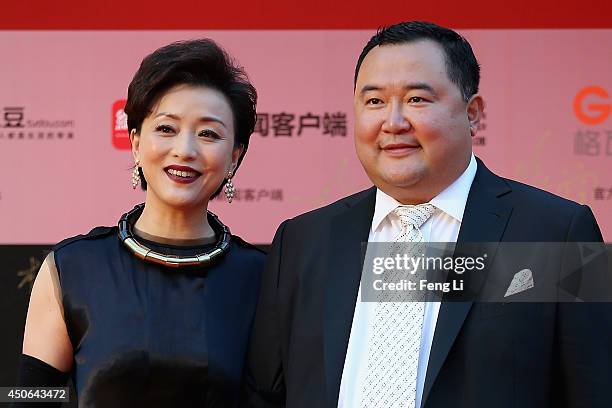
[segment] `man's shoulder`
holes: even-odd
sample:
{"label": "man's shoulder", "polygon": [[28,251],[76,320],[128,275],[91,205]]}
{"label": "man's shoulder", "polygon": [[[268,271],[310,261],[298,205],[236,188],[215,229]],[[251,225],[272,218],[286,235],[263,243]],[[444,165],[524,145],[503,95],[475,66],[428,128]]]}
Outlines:
{"label": "man's shoulder", "polygon": [[477,159],[479,166],[478,172],[474,181],[482,184],[486,189],[493,188],[501,197],[511,200],[514,206],[530,208],[532,211],[563,212],[568,212],[572,213],[582,206],[581,204],[540,188],[536,187],[511,179],[499,176],[488,169],[481,160]]}
{"label": "man's shoulder", "polygon": [[538,209],[550,212],[575,212],[581,205],[581,204],[553,193],[524,183],[514,180],[504,178],[504,181],[511,187],[514,197],[514,201],[522,206],[529,207],[534,210]]}
{"label": "man's shoulder", "polygon": [[351,206],[370,196],[375,194],[375,188],[373,187],[342,198],[330,204],[312,210],[294,217],[284,222],[294,225],[309,225],[326,223],[339,214],[346,210]]}

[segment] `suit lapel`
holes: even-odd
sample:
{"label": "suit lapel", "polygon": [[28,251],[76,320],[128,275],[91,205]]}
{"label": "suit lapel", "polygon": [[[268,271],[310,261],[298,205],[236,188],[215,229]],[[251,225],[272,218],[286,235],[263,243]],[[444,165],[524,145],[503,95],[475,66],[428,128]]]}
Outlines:
{"label": "suit lapel", "polygon": [[362,249],[362,243],[367,242],[375,205],[376,188],[372,187],[361,196],[357,197],[353,203],[349,203],[346,210],[338,214],[332,219],[331,228],[332,239],[326,286],[324,315],[324,350],[325,370],[330,406],[336,406],[338,399],[341,379],[352,322],[361,275],[364,256]]}
{"label": "suit lapel", "polygon": [[[478,168],[467,199],[464,215],[457,242],[458,248],[463,243],[473,243],[486,242],[491,243],[500,242],[506,226],[512,211],[512,206],[500,198],[510,192],[510,188],[504,180],[490,172],[478,158]],[[429,393],[452,346],[472,306],[473,300],[458,302],[442,302],[439,313],[429,359],[421,404],[421,408],[425,406]],[[470,282],[471,287],[477,290],[484,281],[484,275],[474,277],[475,281]],[[495,254],[492,247],[488,245],[487,250],[492,249],[489,259],[491,263]]]}

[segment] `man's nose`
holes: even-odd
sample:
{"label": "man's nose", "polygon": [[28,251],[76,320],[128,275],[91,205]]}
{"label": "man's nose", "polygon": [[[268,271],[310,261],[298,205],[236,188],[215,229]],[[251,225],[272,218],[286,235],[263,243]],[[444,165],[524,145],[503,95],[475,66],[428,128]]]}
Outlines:
{"label": "man's nose", "polygon": [[411,126],[409,121],[405,114],[402,103],[393,101],[388,106],[388,111],[387,109],[385,120],[383,124],[382,130],[389,133],[403,133],[409,130]]}

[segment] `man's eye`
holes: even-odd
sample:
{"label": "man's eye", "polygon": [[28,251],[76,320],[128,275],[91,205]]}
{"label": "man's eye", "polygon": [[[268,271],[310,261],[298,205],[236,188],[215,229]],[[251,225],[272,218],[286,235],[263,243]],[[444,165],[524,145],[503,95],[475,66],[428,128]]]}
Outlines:
{"label": "man's eye", "polygon": [[173,128],[167,125],[158,125],[155,130],[159,132],[169,134],[167,133],[171,133],[175,130]]}
{"label": "man's eye", "polygon": [[202,130],[198,135],[202,137],[217,139],[219,138],[219,135],[215,132],[209,129],[205,129],[207,130]]}
{"label": "man's eye", "polygon": [[422,97],[414,96],[410,98],[409,97],[409,102],[412,103],[420,103],[425,101]]}
{"label": "man's eye", "polygon": [[370,98],[366,100],[366,104],[369,105],[378,105],[382,103],[382,100],[378,98]]}

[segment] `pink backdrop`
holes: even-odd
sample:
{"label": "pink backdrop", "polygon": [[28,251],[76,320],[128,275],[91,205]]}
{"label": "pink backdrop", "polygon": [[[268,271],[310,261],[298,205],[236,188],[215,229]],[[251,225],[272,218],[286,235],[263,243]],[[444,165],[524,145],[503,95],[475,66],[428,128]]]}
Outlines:
{"label": "pink backdrop", "polygon": [[[269,116],[268,135],[254,134],[245,160],[235,180],[241,198],[230,205],[218,200],[210,205],[234,231],[253,243],[269,243],[278,224],[284,219],[325,204],[370,185],[353,151],[352,79],[355,60],[372,30],[227,31],[48,31],[0,31],[0,51],[3,61],[0,72],[0,244],[52,243],[100,225],[113,225],[122,213],[144,199],[144,193],[130,189],[131,154],[120,147],[121,128],[116,129],[114,104],[125,98],[127,85],[143,56],[169,41],[208,36],[218,41],[245,66],[260,94],[259,112]],[[612,241],[612,113],[612,52],[612,30],[462,30],[472,44],[483,68],[481,90],[486,102],[486,121],[475,141],[474,151],[498,174],[531,184],[591,206],[607,240]],[[274,135],[273,115],[293,114],[291,136]],[[319,120],[319,127],[305,127],[298,137],[300,117],[309,115],[304,124]]]}

